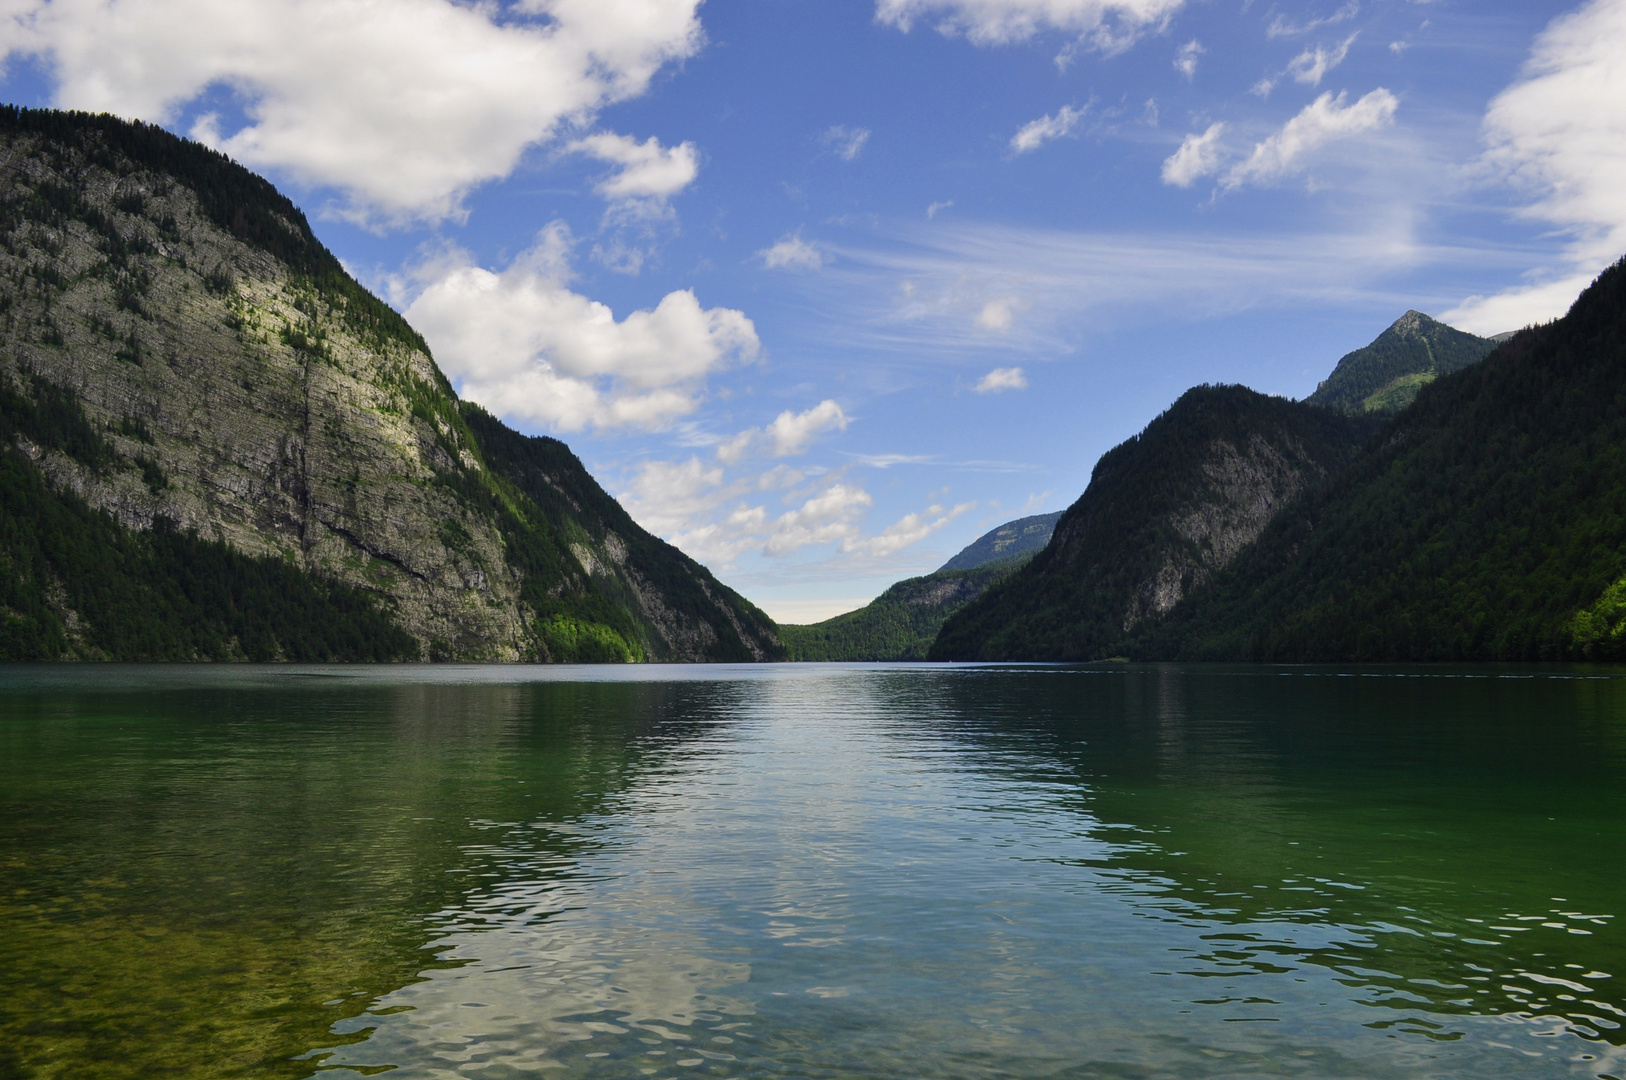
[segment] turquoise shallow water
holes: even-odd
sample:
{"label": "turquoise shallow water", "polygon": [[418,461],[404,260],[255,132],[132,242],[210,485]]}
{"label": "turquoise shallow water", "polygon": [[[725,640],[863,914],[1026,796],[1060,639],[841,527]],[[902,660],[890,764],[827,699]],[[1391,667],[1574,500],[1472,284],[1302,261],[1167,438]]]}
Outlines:
{"label": "turquoise shallow water", "polygon": [[37,1077],[776,1077],[1626,1077],[1626,677],[1595,669],[954,668],[802,665],[752,668],[11,668],[0,675],[0,1076]]}

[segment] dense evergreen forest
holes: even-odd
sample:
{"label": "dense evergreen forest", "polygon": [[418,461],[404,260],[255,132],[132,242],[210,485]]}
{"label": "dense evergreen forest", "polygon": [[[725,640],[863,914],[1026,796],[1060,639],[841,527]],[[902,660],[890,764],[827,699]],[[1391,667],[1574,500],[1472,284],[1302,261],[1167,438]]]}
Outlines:
{"label": "dense evergreen forest", "polygon": [[[384,603],[363,591],[311,577],[279,559],[246,557],[223,544],[178,531],[161,517],[150,531],[128,530],[71,494],[51,491],[25,451],[60,450],[93,470],[127,466],[107,439],[88,422],[75,396],[43,383],[32,400],[0,387],[0,562],[0,660],[67,657],[137,661],[210,660],[369,661],[419,659],[419,644],[394,624]],[[163,483],[162,475],[148,475],[151,483]]]}
{"label": "dense evergreen forest", "polygon": [[1199,587],[1230,552],[1257,533],[1276,499],[1313,479],[1344,467],[1382,422],[1258,393],[1241,386],[1205,386],[1190,390],[1139,434],[1102,456],[1082,497],[1060,517],[1050,544],[1020,571],[947,620],[929,656],[940,660],[1093,660],[1120,652],[1129,621],[1154,615],[1158,589],[1181,596]]}
{"label": "dense evergreen forest", "polygon": [[779,629],[791,661],[888,661],[925,659],[944,621],[997,582],[1018,570],[1033,554],[1029,551],[969,569],[941,570],[930,575],[905,580],[894,585],[865,607],[810,625],[782,625]]}
{"label": "dense evergreen forest", "polygon": [[[1480,361],[1420,384],[1415,401],[1390,420],[1367,419],[1367,427],[1326,428],[1338,414],[1309,405],[1235,396],[1217,423],[1166,430],[1184,411],[1178,403],[1139,437],[1104,456],[1083,498],[1063,516],[1052,543],[1027,568],[948,621],[930,655],[946,659],[1097,659],[1120,655],[1143,660],[1384,661],[1626,659],[1626,265],[1624,261],[1608,269],[1561,320],[1520,332]],[[1321,438],[1334,453],[1324,476],[1304,486],[1233,559],[1157,618],[1117,622],[1126,585],[1150,579],[1149,554],[1180,545],[1159,532],[1197,504],[1189,488],[1218,432],[1233,442],[1270,427],[1269,411],[1300,425],[1294,439]]]}
{"label": "dense evergreen forest", "polygon": [[1497,342],[1458,330],[1416,311],[1409,311],[1368,345],[1345,355],[1306,401],[1348,412],[1396,413],[1412,402],[1421,388],[1436,378],[1476,363],[1496,347]]}
{"label": "dense evergreen forest", "polygon": [[1519,333],[1481,363],[1432,382],[1351,468],[1312,491],[1282,514],[1226,575],[1155,629],[1125,646],[1130,655],[1158,658],[1300,661],[1618,659],[1626,656],[1626,318],[1626,261],[1607,269],[1561,320]]}

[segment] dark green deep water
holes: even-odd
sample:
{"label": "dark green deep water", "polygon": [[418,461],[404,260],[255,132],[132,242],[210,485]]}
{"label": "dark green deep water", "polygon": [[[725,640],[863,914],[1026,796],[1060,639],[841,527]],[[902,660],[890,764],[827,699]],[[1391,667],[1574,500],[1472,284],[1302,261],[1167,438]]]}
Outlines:
{"label": "dark green deep water", "polygon": [[1626,1077],[1626,677],[1590,669],[967,668],[802,666],[755,668],[16,668],[0,671],[0,1077],[516,1077]]}

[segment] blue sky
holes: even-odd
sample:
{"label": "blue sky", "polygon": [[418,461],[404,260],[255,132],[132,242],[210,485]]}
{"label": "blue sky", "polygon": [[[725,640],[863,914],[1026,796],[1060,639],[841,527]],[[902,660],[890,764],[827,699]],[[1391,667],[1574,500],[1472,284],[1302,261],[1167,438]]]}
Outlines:
{"label": "blue sky", "polygon": [[408,314],[456,385],[523,431],[559,435],[645,526],[680,545],[780,620],[811,621],[861,604],[897,579],[931,570],[985,529],[1016,516],[1064,508],[1082,492],[1095,461],[1197,382],[1236,382],[1296,398],[1410,307],[1487,334],[1557,315],[1626,244],[1626,0],[1561,3],[1376,0],[486,0],[14,0],[0,17],[8,99],[138,116],[212,143],[274,180],[307,210],[318,233],[363,282]]}

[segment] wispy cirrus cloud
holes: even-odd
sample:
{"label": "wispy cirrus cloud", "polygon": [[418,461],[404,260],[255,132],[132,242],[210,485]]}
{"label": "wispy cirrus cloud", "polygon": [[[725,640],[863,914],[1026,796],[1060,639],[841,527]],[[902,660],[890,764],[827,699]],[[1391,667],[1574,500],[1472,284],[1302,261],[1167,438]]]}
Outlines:
{"label": "wispy cirrus cloud", "polygon": [[1325,75],[1344,61],[1351,47],[1359,35],[1351,35],[1339,44],[1330,48],[1319,46],[1306,49],[1293,58],[1284,69],[1273,75],[1262,78],[1251,87],[1250,94],[1267,99],[1282,78],[1290,76],[1297,82],[1305,85],[1318,86]]}
{"label": "wispy cirrus cloud", "polygon": [[975,392],[985,395],[1010,390],[1022,390],[1027,388],[1029,384],[1022,367],[1001,367],[989,371],[974,387]]}
{"label": "wispy cirrus cloud", "polygon": [[1328,15],[1309,19],[1303,22],[1294,22],[1279,14],[1273,17],[1266,30],[1267,37],[1272,39],[1303,35],[1325,26],[1346,22],[1356,17],[1360,10],[1359,0],[1347,0],[1347,2]]}
{"label": "wispy cirrus cloud", "polygon": [[1380,130],[1391,123],[1400,103],[1392,93],[1381,87],[1346,105],[1347,92],[1322,94],[1273,133],[1257,143],[1241,161],[1221,140],[1227,128],[1222,122],[1211,125],[1202,135],[1188,134],[1176,152],[1164,161],[1161,174],[1164,183],[1185,188],[1204,176],[1221,175],[1220,188],[1229,191],[1248,185],[1269,185],[1303,171],[1314,154],[1327,145]]}
{"label": "wispy cirrus cloud", "polygon": [[[1433,245],[1418,239],[1416,217],[1407,205],[1373,207],[1356,229],[1282,234],[1213,231],[1197,237],[1181,231],[1150,233],[1073,232],[970,223],[896,224],[853,243],[833,244],[841,260],[822,274],[801,279],[809,305],[827,316],[808,330],[825,347],[920,358],[960,368],[970,363],[1000,362],[1013,354],[1058,357],[1069,355],[1103,331],[1165,319],[1196,320],[1262,307],[1361,306],[1400,310],[1425,303],[1444,309],[1450,294],[1419,296],[1414,286],[1398,287],[1395,281],[1428,268],[1520,269],[1530,257],[1527,247]],[[984,315],[993,302],[1022,305],[1004,330],[991,333]]]}
{"label": "wispy cirrus cloud", "polygon": [[1571,237],[1563,261],[1532,268],[1522,284],[1493,295],[1470,297],[1444,315],[1456,326],[1490,334],[1559,316],[1603,267],[1626,251],[1626,67],[1619,58],[1626,53],[1626,4],[1618,0],[1592,0],[1574,12],[1557,18],[1538,36],[1519,78],[1493,100],[1484,117],[1485,170],[1525,198],[1520,215],[1558,228]]}
{"label": "wispy cirrus cloud", "polygon": [[830,151],[845,162],[852,162],[861,155],[873,132],[866,128],[835,125],[825,131],[821,140]]}

